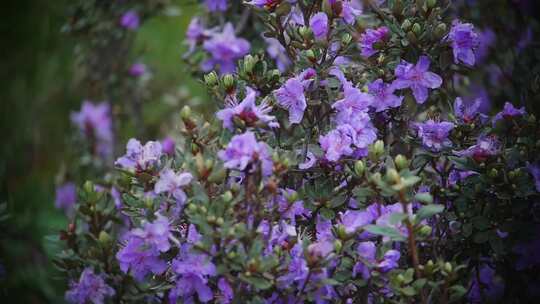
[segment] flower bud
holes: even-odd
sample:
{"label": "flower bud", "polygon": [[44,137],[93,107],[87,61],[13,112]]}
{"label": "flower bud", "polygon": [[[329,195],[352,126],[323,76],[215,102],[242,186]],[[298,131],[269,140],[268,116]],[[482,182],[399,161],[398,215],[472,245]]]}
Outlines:
{"label": "flower bud", "polygon": [[106,245],[110,243],[111,242],[111,238],[109,234],[105,231],[100,231],[98,238],[99,242],[103,245]]}
{"label": "flower bud", "polygon": [[233,197],[233,195],[231,191],[228,191],[223,194],[222,193],[222,198],[224,202],[228,203],[228,202],[232,201]]}
{"label": "flower bud", "polygon": [[93,193],[95,191],[95,187],[92,181],[88,180],[84,183],[83,188],[86,193]]}
{"label": "flower bud", "polygon": [[235,81],[235,80],[234,76],[230,74],[227,74],[222,77],[222,81],[226,91],[230,91],[234,89]]}
{"label": "flower bud", "polygon": [[182,109],[180,113],[180,115],[181,119],[185,121],[186,120],[190,119],[190,117],[192,113],[191,108],[187,105],[185,105]]}
{"label": "flower bud", "polygon": [[216,224],[219,226],[222,226],[224,223],[224,219],[222,217],[218,217],[216,220]]}
{"label": "flower bud", "polygon": [[447,29],[447,27],[445,23],[441,23],[437,25],[434,31],[435,36],[437,39],[441,39],[446,33]]}
{"label": "flower bud", "polygon": [[307,41],[312,39],[313,35],[313,32],[310,28],[306,26],[301,26],[298,31],[302,38]]}
{"label": "flower bud", "polygon": [[431,9],[435,7],[437,3],[437,0],[426,0],[426,4],[429,9]]}
{"label": "flower bud", "polygon": [[347,237],[347,233],[345,227],[343,225],[339,225],[337,228],[337,234],[340,239],[346,240],[348,236]]}
{"label": "flower bud", "polygon": [[423,225],[420,229],[419,233],[420,233],[421,236],[426,237],[430,236],[432,232],[432,228],[431,227],[427,225]]}
{"label": "flower bud", "polygon": [[365,168],[365,163],[361,160],[359,160],[355,162],[354,167],[355,174],[358,176],[362,176],[364,174]]}
{"label": "flower bud", "polygon": [[305,52],[306,56],[307,57],[309,61],[314,62],[316,61],[316,56],[313,50],[311,49],[310,49]]}
{"label": "flower bud", "polygon": [[451,273],[453,269],[451,264],[450,262],[446,262],[444,265],[443,269],[448,273]]}
{"label": "flower bud", "polygon": [[188,205],[188,210],[193,213],[197,211],[197,206],[194,204],[192,203]]}
{"label": "flower bud", "polygon": [[213,71],[209,73],[205,75],[204,74],[204,79],[205,83],[208,87],[212,87],[218,84],[218,76],[216,72],[214,71]]}
{"label": "flower bud", "polygon": [[334,249],[336,253],[339,253],[341,250],[343,246],[342,242],[341,241],[336,239],[334,242]]}
{"label": "flower bud", "polygon": [[492,168],[489,173],[489,177],[494,178],[496,178],[498,175],[498,170],[496,168]]}
{"label": "flower bud", "polygon": [[417,36],[415,37],[420,37],[420,36],[422,33],[422,29],[420,25],[421,24],[415,23],[414,23],[412,27],[412,32]]}
{"label": "flower bud", "polygon": [[401,28],[402,30],[407,31],[411,28],[412,24],[409,19],[407,19],[402,23]]}
{"label": "flower bud", "polygon": [[385,150],[384,146],[384,142],[381,140],[377,140],[376,142],[369,147],[369,153],[372,159],[373,160],[377,160],[383,155]]}
{"label": "flower bud", "polygon": [[287,198],[288,202],[291,203],[292,203],[298,200],[298,193],[295,191],[291,193]]}
{"label": "flower bud", "polygon": [[417,42],[417,38],[415,34],[411,31],[410,31],[408,32],[407,33],[407,40],[412,43],[416,43]]}
{"label": "flower bud", "polygon": [[270,78],[274,80],[279,80],[280,76],[281,76],[281,72],[277,69],[274,69],[270,71]]}
{"label": "flower bud", "polygon": [[243,68],[246,73],[251,74],[257,62],[257,59],[250,54],[249,54],[244,57],[243,66]]}
{"label": "flower bud", "polygon": [[386,176],[387,180],[395,184],[399,183],[401,179],[401,177],[397,171],[394,169],[392,168],[388,170]]}
{"label": "flower bud", "polygon": [[403,5],[401,0],[395,0],[393,3],[392,9],[391,7],[393,13],[398,16],[402,14],[403,9]]}
{"label": "flower bud", "polygon": [[408,168],[409,164],[409,162],[406,157],[400,154],[396,156],[394,160],[396,166],[398,170],[402,170]]}
{"label": "flower bud", "polygon": [[347,46],[351,43],[352,39],[352,35],[348,34],[350,33],[346,33],[344,34],[343,34],[341,38],[341,42],[342,46]]}
{"label": "flower bud", "polygon": [[396,278],[397,282],[400,284],[402,284],[405,280],[404,276],[401,274],[399,274]]}

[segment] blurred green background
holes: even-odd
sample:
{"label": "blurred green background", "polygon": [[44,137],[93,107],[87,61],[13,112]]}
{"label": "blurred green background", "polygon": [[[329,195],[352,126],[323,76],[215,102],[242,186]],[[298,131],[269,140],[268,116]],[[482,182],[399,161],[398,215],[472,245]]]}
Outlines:
{"label": "blurred green background", "polygon": [[[56,234],[68,224],[62,212],[54,208],[54,196],[55,178],[64,157],[69,155],[66,137],[74,131],[69,119],[70,112],[79,109],[85,91],[78,88],[73,76],[76,72],[74,48],[77,41],[72,37],[60,31],[66,22],[70,0],[19,0],[3,2],[1,27],[2,44],[0,48],[1,76],[0,102],[2,145],[0,149],[0,204],[7,203],[7,210],[0,211],[0,303],[58,303],[63,301],[63,292],[66,286],[65,279],[52,267],[51,258],[57,250],[47,236]],[[154,17],[142,26],[136,35],[136,47],[132,50],[154,71],[152,87],[173,88],[187,85],[195,95],[204,95],[203,88],[186,73],[187,69],[182,64],[181,55],[185,48],[181,43],[188,23],[195,10],[194,4],[185,5],[186,0],[175,0],[180,9],[178,16],[162,16]]]}

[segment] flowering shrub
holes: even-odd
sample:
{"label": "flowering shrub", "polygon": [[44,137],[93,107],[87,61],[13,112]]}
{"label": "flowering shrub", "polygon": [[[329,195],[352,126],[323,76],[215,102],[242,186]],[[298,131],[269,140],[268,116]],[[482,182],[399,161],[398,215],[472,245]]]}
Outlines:
{"label": "flowering shrub", "polygon": [[[507,102],[502,111],[491,117],[480,111],[482,99],[470,102],[463,99],[457,82],[466,79],[481,59],[482,40],[474,24],[454,19],[448,1],[261,0],[245,1],[207,0],[203,2],[213,18],[194,18],[189,27],[187,61],[205,72],[204,83],[221,108],[210,121],[193,113],[187,106],[181,111],[176,149],[158,142],[129,140],[124,155],[116,159],[113,183],[86,182],[79,192],[72,223],[60,234],[66,245],[56,264],[67,272],[71,283],[65,298],[74,303],[128,302],[133,301],[181,303],[429,303],[515,301],[538,298],[538,241],[540,237],[537,200],[540,189],[540,135],[536,118]],[[90,109],[73,117],[86,136],[87,122],[101,118]],[[139,23],[130,11],[120,21],[129,30]],[[107,130],[94,129],[95,139],[100,141]],[[245,39],[239,36],[249,26]]]}

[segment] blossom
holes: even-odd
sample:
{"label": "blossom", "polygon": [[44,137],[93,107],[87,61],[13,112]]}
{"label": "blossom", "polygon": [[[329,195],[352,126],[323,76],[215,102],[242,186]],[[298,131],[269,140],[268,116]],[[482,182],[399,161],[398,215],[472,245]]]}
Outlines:
{"label": "blossom", "polygon": [[297,200],[290,202],[288,198],[295,192],[290,189],[280,189],[280,194],[275,196],[273,200],[269,202],[269,207],[273,209],[275,205],[277,205],[277,209],[281,215],[282,218],[290,220],[293,225],[296,221],[296,217],[307,218],[311,215],[311,211],[304,207],[304,202],[301,200]]}
{"label": "blossom", "polygon": [[162,148],[162,152],[170,156],[174,156],[175,152],[175,148],[176,144],[173,138],[169,137],[165,137],[161,142]]}
{"label": "blossom", "polygon": [[70,289],[66,292],[65,297],[68,302],[76,304],[85,304],[87,303],[100,304],[104,303],[105,298],[110,297],[115,295],[115,291],[106,283],[102,274],[95,274],[92,268],[87,267],[82,272],[78,282],[70,282]]}
{"label": "blossom", "polygon": [[141,230],[139,227],[131,231],[132,236],[140,237],[147,245],[154,246],[158,251],[163,252],[168,251],[170,247],[169,239],[170,235],[171,237],[169,220],[165,217],[157,213],[156,218],[153,222],[146,222]]}
{"label": "blossom", "polygon": [[458,156],[464,156],[471,157],[477,161],[481,162],[492,156],[497,155],[500,151],[500,143],[495,137],[491,136],[482,136],[477,139],[477,143],[470,147],[465,150],[454,152]]}
{"label": "blossom", "polygon": [[290,261],[287,267],[287,273],[282,276],[278,278],[278,282],[283,285],[285,284],[289,284],[300,281],[304,281],[308,276],[309,270],[307,263],[304,256],[302,245],[298,243],[290,250]]}
{"label": "blossom", "polygon": [[325,153],[325,158],[330,161],[338,161],[341,156],[347,156],[352,154],[353,152],[351,145],[353,142],[354,136],[356,132],[351,126],[347,125],[342,125],[323,136],[320,136],[319,141],[321,147]]}
{"label": "blossom", "polygon": [[[348,24],[352,24],[356,21],[356,17],[362,14],[362,10],[361,3],[355,0],[342,0],[341,3],[341,11],[338,15]],[[336,0],[329,0],[332,4],[336,2]]]}
{"label": "blossom", "polygon": [[378,263],[377,266],[382,272],[386,272],[397,267],[398,267],[398,262],[400,258],[400,252],[396,250],[388,250],[384,255],[383,260]]}
{"label": "blossom", "polygon": [[438,88],[442,85],[442,78],[436,74],[428,71],[430,64],[429,58],[421,55],[416,65],[414,65],[403,60],[395,69],[395,75],[397,79],[393,82],[393,86],[398,89],[410,88],[412,91],[417,103],[422,104],[425,102],[428,96],[428,90],[429,88],[433,89]]}
{"label": "blossom", "polygon": [[272,58],[275,62],[279,71],[283,72],[287,70],[291,63],[291,61],[288,56],[285,49],[277,39],[264,37],[264,39],[267,45],[266,51],[271,59]]}
{"label": "blossom", "polygon": [[246,3],[256,6],[260,8],[264,8],[271,9],[275,8],[279,3],[280,5],[281,0],[249,0],[251,1],[246,1]]}
{"label": "blossom", "polygon": [[479,42],[477,50],[476,48],[475,56],[476,62],[480,62],[484,60],[489,54],[490,49],[495,43],[497,37],[496,36],[494,32],[491,28],[487,28],[485,29],[479,33]]}
{"label": "blossom", "polygon": [[371,275],[369,270],[371,266],[376,263],[376,247],[374,243],[370,241],[360,242],[358,245],[356,251],[361,260],[357,262],[353,268],[353,277],[357,277],[356,276],[359,272],[365,280],[369,279]]}
{"label": "blossom", "polygon": [[468,297],[471,303],[484,303],[486,300],[491,301],[496,300],[501,298],[504,293],[505,286],[504,282],[494,275],[496,275],[494,269],[487,265],[482,265],[479,270],[477,275],[473,275],[473,279],[471,283],[470,292]]}
{"label": "blossom", "polygon": [[159,256],[160,252],[157,247],[150,245],[142,238],[137,235],[129,233],[127,243],[116,255],[121,270],[125,273],[131,272],[131,273],[137,280],[142,281],[146,275],[150,273],[157,274],[161,274],[166,270],[167,266],[166,262],[160,259]]}
{"label": "blossom", "polygon": [[328,31],[328,18],[325,12],[320,12],[310,17],[309,23],[310,27],[313,32],[315,38],[319,40],[326,39],[326,38]]}
{"label": "blossom", "polygon": [[538,192],[540,192],[540,165],[537,163],[533,164],[529,164],[528,163],[527,168],[529,172],[532,176],[534,180],[535,187]]}
{"label": "blossom", "polygon": [[374,45],[381,42],[385,40],[388,35],[389,31],[387,27],[383,26],[376,29],[367,29],[360,37],[359,43],[361,51],[361,55],[364,57],[370,57],[378,52],[374,47]]}
{"label": "blossom", "polygon": [[143,75],[146,73],[147,69],[146,65],[142,63],[134,63],[129,69],[129,74],[134,77],[138,77]]}
{"label": "blossom", "polygon": [[271,159],[268,146],[264,143],[257,141],[254,133],[248,131],[240,135],[235,135],[230,142],[225,150],[218,151],[218,156],[225,162],[224,166],[229,169],[233,169],[241,171],[248,169],[252,171],[255,169],[253,166],[249,167],[247,166],[260,162],[263,176],[271,176],[273,163]]}
{"label": "blossom", "polygon": [[502,119],[508,120],[514,117],[521,116],[525,114],[526,114],[525,109],[524,107],[520,108],[515,108],[512,103],[508,102],[506,102],[502,111],[496,114],[493,118],[493,122],[494,124],[498,121]]}
{"label": "blossom", "polygon": [[200,18],[196,17],[191,19],[191,20],[186,31],[186,40],[189,47],[189,52],[192,52],[199,43],[201,43],[212,35],[213,31],[205,29]]}
{"label": "blossom", "polygon": [[205,0],[205,4],[208,10],[208,11],[213,12],[222,11],[226,11],[227,9],[227,0]]}
{"label": "blossom", "polygon": [[349,116],[348,120],[344,121],[341,121],[342,126],[348,125],[355,131],[350,134],[352,135],[353,143],[356,147],[362,149],[366,148],[377,139],[377,134],[376,129],[373,125],[370,117],[367,112],[360,112],[353,116]]}
{"label": "blossom", "polygon": [[369,106],[373,103],[373,97],[370,95],[361,91],[357,88],[353,86],[353,84],[346,79],[342,71],[337,68],[333,68],[329,74],[334,76],[339,79],[342,84],[343,88],[344,98],[337,101],[331,106],[338,111],[336,119],[337,123],[340,124],[346,123],[349,120],[356,115],[367,110]]}
{"label": "blossom", "polygon": [[224,27],[222,33],[213,33],[210,38],[204,42],[203,47],[212,57],[203,63],[203,69],[207,71],[211,70],[215,65],[219,66],[219,70],[221,74],[231,73],[234,72],[236,60],[242,57],[248,53],[250,49],[250,44],[246,39],[236,37],[234,28],[231,23],[227,23]]}
{"label": "blossom", "polygon": [[415,125],[417,130],[418,137],[421,138],[422,142],[425,147],[437,152],[444,148],[452,145],[452,143],[448,137],[451,131],[455,126],[453,123],[447,122],[436,122],[431,119],[423,123],[418,123]]}
{"label": "blossom", "polygon": [[360,228],[372,222],[374,218],[371,213],[367,211],[362,211],[348,210],[343,213],[340,213],[340,224],[344,226],[346,232],[349,234],[356,232]]}
{"label": "blossom", "polygon": [[317,161],[317,157],[312,153],[313,152],[307,151],[306,158],[304,162],[298,165],[299,169],[304,170],[306,170],[314,166]]}
{"label": "blossom", "polygon": [[231,303],[233,298],[234,298],[234,292],[228,281],[224,278],[223,277],[218,280],[218,289],[219,289],[221,293],[220,302],[222,304],[226,304]]}
{"label": "blossom", "polygon": [[190,183],[193,178],[192,174],[185,172],[176,174],[172,169],[167,168],[161,171],[158,180],[155,185],[154,190],[157,194],[166,192],[171,194],[181,205],[185,202],[187,198],[185,193],[182,188]]}
{"label": "blossom", "polygon": [[278,89],[274,92],[278,105],[288,110],[289,114],[289,122],[292,124],[300,123],[303,117],[305,109],[307,108],[306,98],[304,94],[305,89],[309,86],[310,82],[314,75],[314,70],[310,69],[307,69],[297,76],[289,79]]}
{"label": "blossom", "polygon": [[76,202],[77,198],[77,192],[75,184],[72,182],[66,182],[56,188],[55,203],[55,207],[67,211],[71,209]]}
{"label": "blossom", "polygon": [[482,99],[480,98],[475,99],[473,103],[468,105],[459,97],[456,97],[454,104],[454,114],[459,121],[466,123],[470,123],[474,121],[478,116],[483,120],[486,116],[480,112],[480,108],[482,104]]}
{"label": "blossom", "polygon": [[205,303],[213,299],[213,293],[210,287],[207,285],[208,281],[208,277],[217,275],[217,271],[215,265],[211,262],[209,257],[205,254],[199,254],[187,252],[172,261],[172,269],[179,277],[176,282],[176,286],[171,291],[169,295],[169,301],[172,303],[176,303],[178,297],[182,297],[186,302],[192,298],[196,294],[197,294],[199,301]]}
{"label": "blossom", "polygon": [[467,23],[462,23],[458,20],[454,20],[452,27],[449,33],[447,38],[451,43],[453,51],[454,61],[457,65],[460,61],[470,66],[475,65],[475,56],[474,52],[478,46],[480,42],[479,35],[475,32],[473,24]]}
{"label": "blossom", "polygon": [[159,164],[162,153],[162,147],[160,142],[149,141],[143,147],[138,140],[132,138],[128,141],[126,150],[126,154],[118,159],[114,164],[124,169],[129,169],[139,171],[145,171],[150,169],[154,166]]}
{"label": "blossom", "polygon": [[393,108],[401,106],[404,97],[394,95],[394,91],[397,89],[391,84],[384,83],[382,79],[376,79],[376,80],[368,84],[368,92],[373,96],[373,100],[371,105],[375,110],[376,112],[380,112],[390,108]]}
{"label": "blossom", "polygon": [[221,110],[216,113],[217,118],[223,121],[224,127],[234,131],[234,117],[244,122],[247,127],[255,127],[258,123],[262,123],[271,127],[279,127],[279,124],[274,116],[268,115],[271,111],[272,107],[268,105],[266,101],[263,101],[259,106],[255,103],[257,92],[247,86],[246,96],[240,104],[236,104],[236,98],[232,99],[229,106]]}
{"label": "blossom", "polygon": [[95,104],[90,101],[84,101],[79,112],[73,112],[70,117],[72,122],[76,125],[83,134],[92,144],[93,151],[103,157],[106,157],[112,154],[112,144],[113,140],[112,123],[110,109],[110,105],[106,102]]}
{"label": "blossom", "polygon": [[120,25],[125,28],[131,30],[137,30],[140,24],[140,20],[139,16],[137,12],[133,10],[129,10],[122,15],[120,21]]}

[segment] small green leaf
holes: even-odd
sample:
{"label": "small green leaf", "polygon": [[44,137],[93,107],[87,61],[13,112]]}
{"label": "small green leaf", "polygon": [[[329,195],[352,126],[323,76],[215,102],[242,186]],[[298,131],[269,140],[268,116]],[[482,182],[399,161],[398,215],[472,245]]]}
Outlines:
{"label": "small green leaf", "polygon": [[391,227],[387,226],[368,225],[363,228],[367,231],[374,234],[388,237],[395,241],[404,241],[405,239],[396,228]]}
{"label": "small green leaf", "polygon": [[272,283],[264,278],[248,276],[241,274],[240,279],[252,285],[256,288],[260,290],[264,290],[268,289],[272,287]]}
{"label": "small green leaf", "polygon": [[423,206],[416,214],[416,218],[417,222],[421,222],[423,220],[441,212],[444,210],[444,205],[431,204],[429,205]]}
{"label": "small green leaf", "polygon": [[412,285],[416,290],[420,290],[424,287],[427,282],[427,279],[423,278],[416,280]]}
{"label": "small green leaf", "polygon": [[426,192],[420,192],[415,195],[415,200],[421,203],[428,204],[432,204],[433,202],[433,197],[430,193]]}
{"label": "small green leaf", "polygon": [[406,214],[399,212],[394,212],[396,213],[392,213],[389,218],[389,222],[392,226],[393,225],[400,223],[406,218],[407,218],[407,214]]}
{"label": "small green leaf", "polygon": [[416,295],[416,291],[413,287],[409,286],[405,287],[400,289],[401,293],[402,293],[407,296],[411,296],[409,297]]}

